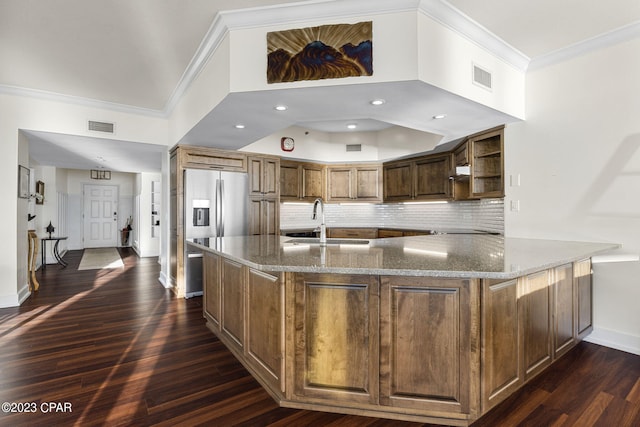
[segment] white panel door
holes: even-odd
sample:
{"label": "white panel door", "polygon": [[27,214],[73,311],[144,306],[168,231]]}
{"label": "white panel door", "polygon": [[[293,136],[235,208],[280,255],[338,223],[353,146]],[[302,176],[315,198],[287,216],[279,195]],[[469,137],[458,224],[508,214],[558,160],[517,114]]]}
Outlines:
{"label": "white panel door", "polygon": [[117,222],[118,187],[113,185],[95,185],[85,184],[84,189],[84,248],[109,247],[113,247],[117,246],[118,229]]}

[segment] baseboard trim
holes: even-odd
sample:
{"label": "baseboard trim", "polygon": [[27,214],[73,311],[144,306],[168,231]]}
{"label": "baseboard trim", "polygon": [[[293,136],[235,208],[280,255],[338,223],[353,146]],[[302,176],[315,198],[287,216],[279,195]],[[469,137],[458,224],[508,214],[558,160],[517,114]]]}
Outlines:
{"label": "baseboard trim", "polygon": [[17,307],[21,305],[31,294],[28,284],[24,284],[21,288],[16,294],[12,294],[8,295],[0,296],[0,308],[4,308]]}
{"label": "baseboard trim", "polygon": [[158,279],[163,286],[168,289],[172,288],[172,286],[166,275],[163,271],[161,271]]}
{"label": "baseboard trim", "polygon": [[640,336],[623,333],[604,328],[594,328],[593,332],[583,339],[585,341],[619,350],[633,354],[640,355]]}

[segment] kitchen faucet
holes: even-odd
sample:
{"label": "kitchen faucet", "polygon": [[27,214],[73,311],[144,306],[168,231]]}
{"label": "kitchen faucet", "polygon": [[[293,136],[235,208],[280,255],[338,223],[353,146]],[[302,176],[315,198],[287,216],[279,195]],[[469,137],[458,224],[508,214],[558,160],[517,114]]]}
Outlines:
{"label": "kitchen faucet", "polygon": [[326,239],[326,233],[325,214],[324,203],[321,197],[314,200],[312,220],[317,220],[317,208],[320,204],[321,212],[320,238],[320,245],[325,247],[327,242]]}

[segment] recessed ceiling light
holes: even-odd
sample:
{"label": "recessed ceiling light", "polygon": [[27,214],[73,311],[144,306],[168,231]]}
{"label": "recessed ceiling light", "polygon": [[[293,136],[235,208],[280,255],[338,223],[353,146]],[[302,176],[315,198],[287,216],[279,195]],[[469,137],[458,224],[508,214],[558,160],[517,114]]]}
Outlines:
{"label": "recessed ceiling light", "polygon": [[435,115],[434,114],[433,119],[443,119],[447,117],[447,115],[445,114],[437,114],[439,115]]}
{"label": "recessed ceiling light", "polygon": [[349,129],[355,129],[357,128],[357,124],[355,124],[351,123],[353,124],[348,124],[347,127]]}
{"label": "recessed ceiling light", "polygon": [[369,103],[375,106],[379,106],[384,104],[386,101],[383,99],[377,99],[373,100]]}
{"label": "recessed ceiling light", "polygon": [[280,111],[285,111],[289,108],[285,105],[278,105],[274,107],[275,110]]}
{"label": "recessed ceiling light", "polygon": [[237,129],[244,129],[245,127],[245,125],[241,124],[236,124],[235,127]]}

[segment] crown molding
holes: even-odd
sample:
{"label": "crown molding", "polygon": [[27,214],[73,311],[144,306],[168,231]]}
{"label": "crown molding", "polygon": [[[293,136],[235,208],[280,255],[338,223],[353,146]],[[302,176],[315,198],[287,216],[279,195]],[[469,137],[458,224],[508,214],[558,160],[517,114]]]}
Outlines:
{"label": "crown molding", "polygon": [[428,16],[444,26],[459,34],[478,46],[486,50],[522,72],[526,71],[530,58],[509,44],[444,0],[420,0],[419,11]]}
{"label": "crown molding", "polygon": [[617,29],[600,35],[534,58],[530,63],[528,70],[535,70],[559,63],[585,54],[636,38],[640,37],[640,22],[636,22]]}
{"label": "crown molding", "polygon": [[219,12],[214,18],[208,30],[191,60],[180,79],[163,110],[164,117],[169,116],[189,87],[202,71],[205,67],[211,57],[220,45],[229,31],[229,27],[224,21],[222,16]]}
{"label": "crown molding", "polygon": [[164,111],[128,105],[93,99],[80,97],[35,89],[26,88],[0,84],[0,94],[28,97],[56,102],[79,105],[85,107],[110,110],[123,113],[165,118],[167,117]]}

